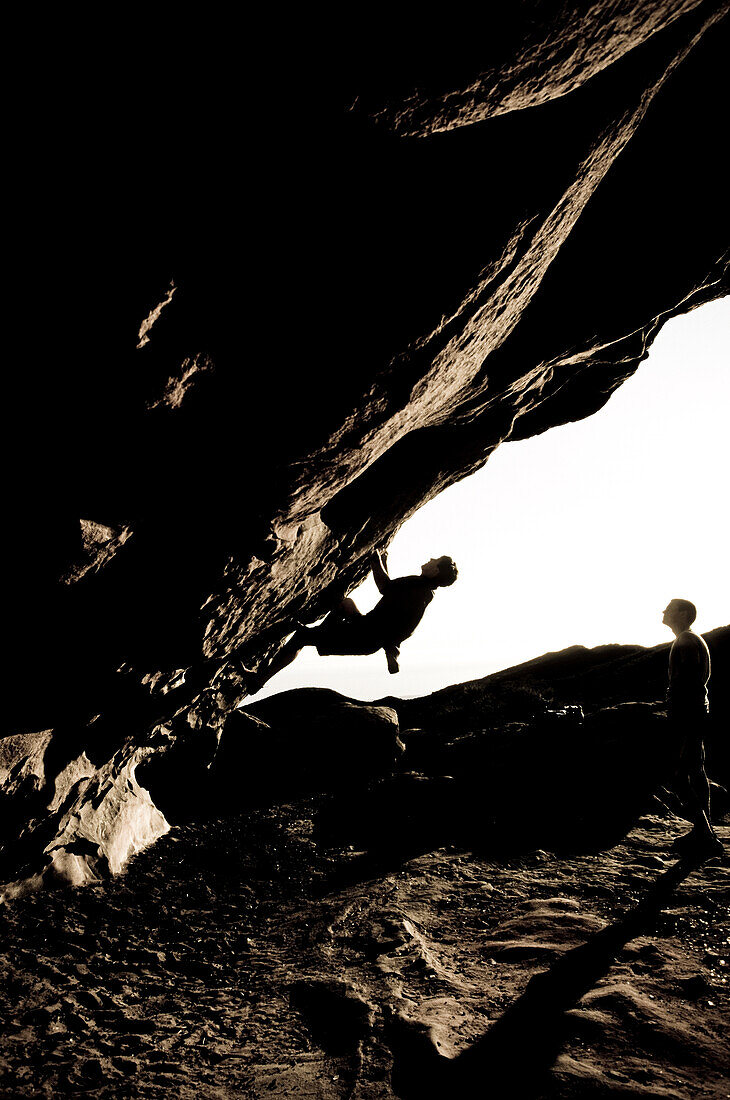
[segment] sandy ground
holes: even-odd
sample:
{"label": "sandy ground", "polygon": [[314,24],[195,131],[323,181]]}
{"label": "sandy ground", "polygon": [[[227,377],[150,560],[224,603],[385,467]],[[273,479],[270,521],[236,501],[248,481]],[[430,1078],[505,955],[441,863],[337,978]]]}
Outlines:
{"label": "sandy ground", "polygon": [[[178,827],[135,860],[126,873],[98,887],[37,894],[1,909],[3,1038],[0,1047],[0,1097],[265,1097],[370,1100],[408,1096],[659,1097],[729,1097],[730,862],[715,861],[690,872],[680,868],[677,889],[652,909],[652,894],[672,877],[669,843],[686,827],[676,818],[645,817],[623,843],[607,853],[563,858],[541,850],[507,862],[447,848],[380,870],[354,852],[320,852],[312,840],[312,800],[203,825]],[[719,828],[730,852],[730,827]]]}

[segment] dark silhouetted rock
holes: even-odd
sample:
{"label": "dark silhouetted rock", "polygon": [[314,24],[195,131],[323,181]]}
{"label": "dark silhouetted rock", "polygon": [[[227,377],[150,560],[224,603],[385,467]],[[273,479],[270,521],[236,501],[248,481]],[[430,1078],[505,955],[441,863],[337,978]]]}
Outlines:
{"label": "dark silhouetted rock", "polygon": [[249,710],[232,711],[218,733],[183,732],[173,736],[139,769],[139,777],[170,821],[180,822],[241,811],[242,807],[345,787],[349,791],[376,776],[390,774],[405,749],[398,736],[397,713],[391,708],[356,703],[326,690],[304,690],[278,695]]}
{"label": "dark silhouetted rock", "polygon": [[[23,243],[13,273],[20,300],[12,322],[22,344],[6,377],[5,468],[14,472],[5,505],[7,681],[2,733],[13,735],[52,729],[101,774],[121,775],[136,753],[187,730],[218,732],[246,688],[234,651],[250,669],[263,667],[301,618],[313,622],[365,577],[371,555],[427,500],[484,465],[498,446],[592,414],[633,373],[667,319],[727,293],[728,230],[722,130],[726,115],[727,3],[696,0],[571,4],[550,0],[486,12],[480,30],[453,14],[432,23],[352,12],[326,27],[310,12],[303,26],[283,26],[277,12],[260,12],[242,83],[240,57],[230,66],[196,37],[189,54],[148,44],[130,82],[128,64],[62,40],[34,68],[33,91],[18,106],[18,149],[8,149],[20,187],[12,212]],[[121,678],[141,689],[138,701],[120,713]]]}
{"label": "dark silhouetted rock", "polygon": [[477,839],[472,831],[469,840],[464,840],[474,817],[465,798],[472,794],[450,776],[430,777],[413,773],[405,773],[374,782],[368,787],[344,793],[325,804],[317,815],[315,834],[318,843],[326,847],[343,847],[349,845],[390,859],[402,857],[448,844],[473,843]]}
{"label": "dark silhouetted rock", "polygon": [[[321,789],[322,783],[344,781],[351,783],[357,779],[386,774],[393,770],[405,748],[400,738],[397,712],[391,707],[358,703],[326,689],[300,689],[274,696],[246,708],[246,713],[263,720],[270,725],[285,748],[284,761],[292,759],[295,772],[313,787]],[[223,736],[230,735],[238,716],[234,715],[228,720]]]}
{"label": "dark silhouetted rock", "polygon": [[[571,737],[571,725],[578,745],[598,726],[607,729],[613,720],[598,713],[622,715],[643,713],[636,703],[652,704],[659,713],[666,693],[670,642],[653,647],[610,645],[589,649],[579,645],[544,655],[481,679],[445,688],[419,699],[382,699],[397,710],[409,754],[406,759],[412,767],[430,772],[448,767],[445,746],[465,736],[479,743],[478,730],[488,730],[495,745],[515,720],[541,729],[544,742],[557,748],[563,739]],[[730,783],[730,748],[726,731],[730,717],[730,625],[708,632],[705,636],[711,655],[713,672],[710,683],[711,720],[707,736],[708,753],[713,772],[722,783]],[[578,704],[586,710],[587,718],[581,725],[560,719],[554,712]],[[615,708],[632,703],[628,711]]]}
{"label": "dark silhouetted rock", "polygon": [[408,773],[377,782],[356,795],[336,798],[319,813],[318,838],[323,845],[348,844],[374,851],[424,851],[434,846],[453,844],[508,852],[531,849],[596,851],[617,843],[652,804],[658,786],[671,780],[681,747],[670,738],[666,717],[658,706],[642,703],[627,703],[596,712],[579,725],[570,719],[507,724],[501,729],[483,730],[451,738],[431,736],[426,747],[424,730],[405,738],[407,747],[402,766],[409,768],[411,745],[415,741],[416,759],[427,775]]}

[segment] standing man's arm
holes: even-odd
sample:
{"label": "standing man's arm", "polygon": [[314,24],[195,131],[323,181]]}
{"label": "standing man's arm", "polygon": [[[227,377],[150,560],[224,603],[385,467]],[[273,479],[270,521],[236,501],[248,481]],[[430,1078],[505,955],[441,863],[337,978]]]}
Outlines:
{"label": "standing man's arm", "polygon": [[669,674],[670,694],[674,700],[681,703],[687,700],[694,700],[704,694],[706,681],[709,677],[709,660],[704,651],[704,644],[697,641],[694,636],[680,636],[673,645],[670,656],[670,670]]}
{"label": "standing man's arm", "polygon": [[680,636],[675,642],[672,648],[670,674],[672,681],[680,684],[693,683],[699,681],[702,672],[699,647],[691,641]]}
{"label": "standing man's arm", "polygon": [[372,563],[372,575],[379,592],[383,595],[392,582],[388,575],[383,554],[381,551],[376,551],[373,556]]}

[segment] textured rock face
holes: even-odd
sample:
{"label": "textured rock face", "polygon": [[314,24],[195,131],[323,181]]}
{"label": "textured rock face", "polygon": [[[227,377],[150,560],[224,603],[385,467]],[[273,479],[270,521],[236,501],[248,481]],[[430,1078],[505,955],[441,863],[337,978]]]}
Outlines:
{"label": "textured rock face", "polygon": [[[161,72],[159,55],[140,60],[139,94],[113,69],[55,83],[27,156],[31,301],[24,356],[7,384],[11,422],[24,442],[10,507],[8,623],[15,650],[3,720],[6,735],[54,729],[59,740],[95,742],[94,717],[125,712],[124,744],[146,746],[155,733],[216,729],[243,689],[236,669],[224,660],[237,647],[250,667],[272,655],[297,617],[315,618],[364,577],[369,554],[426,500],[483,465],[498,445],[592,413],[634,371],[665,319],[727,292],[727,232],[720,132],[728,24],[726,2],[598,2],[588,5],[526,4],[477,27],[340,26],[341,49],[325,48],[317,25],[277,32],[275,57],[261,45],[255,112],[234,77]],[[65,166],[48,193],[48,164]],[[273,39],[263,27],[252,34],[259,45]],[[38,241],[45,249],[39,285]]]}
{"label": "textured rock face", "polygon": [[[0,891],[0,901],[22,895],[41,886],[62,883],[82,885],[123,869],[129,858],[168,831],[168,823],[136,779],[135,768],[150,750],[127,748],[110,756],[109,760],[96,766],[84,752],[68,760],[59,734],[49,730],[39,734],[9,736],[0,741],[0,781],[2,785],[3,867],[5,877],[13,876]],[[13,844],[12,831],[20,834]]]}

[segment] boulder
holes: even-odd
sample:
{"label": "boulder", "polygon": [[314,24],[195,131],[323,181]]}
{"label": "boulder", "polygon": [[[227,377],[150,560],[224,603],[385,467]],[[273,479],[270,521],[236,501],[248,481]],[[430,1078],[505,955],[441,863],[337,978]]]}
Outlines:
{"label": "boulder", "polygon": [[[484,730],[449,740],[432,733],[427,752],[419,746],[421,763],[433,765],[432,774],[407,773],[373,783],[355,796],[338,797],[319,814],[318,836],[323,844],[348,844],[374,851],[421,849],[449,843],[503,852],[541,848],[592,852],[615,844],[653,803],[654,791],[671,777],[679,749],[668,737],[666,717],[656,705],[633,702],[600,711],[579,724],[569,715],[561,721],[507,724],[502,730]],[[408,767],[411,743],[425,740],[424,730],[405,734],[404,767]]]}
{"label": "boulder", "polygon": [[395,767],[404,751],[404,746],[399,737],[398,714],[393,708],[359,703],[324,689],[299,689],[269,698],[246,708],[241,717],[232,715],[224,728],[221,746],[237,734],[242,718],[254,717],[267,723],[273,731],[279,750],[275,772],[292,775],[300,786],[315,790],[326,790],[334,786],[344,785],[350,788],[369,778],[389,774]]}
{"label": "boulder", "polygon": [[169,820],[175,823],[240,811],[247,807],[308,794],[344,789],[352,791],[373,777],[390,773],[405,750],[398,736],[398,719],[394,709],[355,703],[329,691],[303,690],[274,697],[250,708],[233,710],[218,732],[189,730],[160,736],[158,749],[142,766],[139,776]]}
{"label": "boulder", "polygon": [[59,755],[58,740],[51,731],[0,738],[0,779],[4,780],[0,797],[0,809],[4,840],[0,853],[0,900],[17,897],[45,885],[82,885],[123,869],[129,858],[164,834],[170,826],[136,778],[136,768],[145,757],[145,749],[121,750],[100,768],[82,752],[68,760]]}

